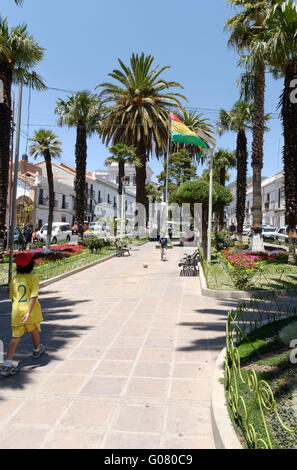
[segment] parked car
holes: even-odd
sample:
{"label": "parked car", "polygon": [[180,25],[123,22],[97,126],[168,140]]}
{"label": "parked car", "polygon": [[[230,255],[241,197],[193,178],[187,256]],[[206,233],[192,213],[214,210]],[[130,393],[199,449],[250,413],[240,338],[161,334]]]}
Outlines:
{"label": "parked car", "polygon": [[[51,243],[55,244],[58,242],[65,242],[69,243],[71,239],[72,230],[71,229],[70,224],[64,223],[54,222],[52,226]],[[47,230],[48,224],[44,224],[46,225],[43,225],[39,232],[40,239],[45,242],[46,242],[47,236]]]}
{"label": "parked car", "polygon": [[246,236],[251,236],[253,232],[252,227],[252,225],[247,224],[243,226],[243,230],[242,234]]}
{"label": "parked car", "polygon": [[84,237],[88,238],[89,237],[97,237],[102,238],[108,236],[108,232],[107,228],[102,226],[95,225],[90,227],[89,228],[84,234]]}
{"label": "parked car", "polygon": [[262,232],[263,238],[264,240],[268,240],[275,241],[276,237],[277,230],[275,227],[271,227],[265,226],[264,228],[263,226]]}
{"label": "parked car", "polygon": [[284,227],[280,227],[276,232],[276,240],[284,242],[287,242],[288,240],[287,226],[282,226]]}

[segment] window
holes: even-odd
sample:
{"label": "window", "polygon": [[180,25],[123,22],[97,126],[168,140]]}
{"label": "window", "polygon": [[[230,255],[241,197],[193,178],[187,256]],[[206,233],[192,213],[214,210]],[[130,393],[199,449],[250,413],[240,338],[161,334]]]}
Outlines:
{"label": "window", "polygon": [[99,189],[98,194],[98,203],[101,203],[101,192]]}
{"label": "window", "polygon": [[282,207],[281,206],[281,190],[279,187],[278,192],[278,208]]}
{"label": "window", "polygon": [[124,182],[125,186],[129,186],[130,184],[130,177],[129,176],[125,176]]}
{"label": "window", "polygon": [[62,209],[66,209],[67,208],[66,201],[66,196],[64,195],[62,195]]}
{"label": "window", "polygon": [[42,205],[43,203],[43,195],[44,197],[43,189],[40,188],[39,191],[39,200],[38,198],[39,205]]}
{"label": "window", "polygon": [[66,217],[64,216],[62,216],[61,220],[62,222],[66,222]]}
{"label": "window", "polygon": [[108,194],[107,197],[107,203],[110,204],[111,202],[110,198],[110,194]]}
{"label": "window", "polygon": [[133,185],[136,186],[136,174],[134,174],[133,177]]}

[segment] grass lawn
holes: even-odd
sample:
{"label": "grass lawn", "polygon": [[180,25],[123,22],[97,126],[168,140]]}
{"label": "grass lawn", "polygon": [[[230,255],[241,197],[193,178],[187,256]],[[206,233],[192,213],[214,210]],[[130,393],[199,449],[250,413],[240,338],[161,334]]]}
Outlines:
{"label": "grass lawn", "polygon": [[[269,261],[263,264],[263,269],[255,270],[255,273],[251,281],[251,290],[284,289],[297,289],[297,266],[292,266],[288,265],[286,259],[278,259],[280,260]],[[207,266],[203,263],[205,277],[206,277],[208,288],[216,290],[237,290],[234,285],[232,279],[228,273],[219,262],[217,258],[213,255],[210,267]]]}
{"label": "grass lawn", "polygon": [[[297,317],[292,317],[272,323],[252,332],[238,347],[241,363],[242,377],[246,383],[248,375],[251,368],[257,373],[258,383],[262,380],[266,381],[271,388],[276,402],[278,414],[288,428],[292,429],[296,428],[295,439],[281,426],[275,413],[264,410],[266,420],[273,449],[274,448],[293,449],[297,449],[297,398],[296,365],[290,361],[290,356],[291,350],[280,341],[278,335],[281,329],[290,323],[297,320]],[[259,405],[257,401],[254,404],[254,395],[249,389],[248,385],[243,383],[240,378],[238,372],[236,372],[236,378],[238,385],[238,394],[244,398],[248,413],[251,409],[249,421],[254,427],[259,437],[267,442],[267,438],[263,421]],[[241,420],[235,421],[230,413],[235,428],[244,446],[249,448],[249,444],[242,431]],[[243,409],[241,406],[241,413]]]}

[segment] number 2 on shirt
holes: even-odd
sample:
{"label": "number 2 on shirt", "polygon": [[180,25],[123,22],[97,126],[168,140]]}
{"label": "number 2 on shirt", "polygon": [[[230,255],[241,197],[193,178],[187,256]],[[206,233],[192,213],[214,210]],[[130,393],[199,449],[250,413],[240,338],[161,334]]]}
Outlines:
{"label": "number 2 on shirt", "polygon": [[19,292],[21,287],[22,288],[24,289],[23,294],[19,300],[18,303],[28,302],[27,301],[27,299],[24,299],[24,298],[26,294],[26,290],[27,290],[25,285],[19,285],[18,290]]}

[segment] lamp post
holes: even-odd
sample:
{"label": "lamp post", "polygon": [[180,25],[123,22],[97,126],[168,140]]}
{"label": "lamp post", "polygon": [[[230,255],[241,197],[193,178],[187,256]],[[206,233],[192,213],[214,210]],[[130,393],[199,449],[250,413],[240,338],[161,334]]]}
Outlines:
{"label": "lamp post", "polygon": [[211,247],[212,225],[212,218],[213,196],[213,158],[214,148],[213,146],[210,150],[210,173],[209,194],[209,202],[208,223],[208,228],[207,249],[207,261],[209,265],[211,261]]}
{"label": "lamp post", "polygon": [[121,204],[121,218],[120,235],[120,239],[122,242],[123,237],[123,233],[124,215],[124,202],[125,186],[124,188],[125,181],[125,177],[122,177],[121,179],[122,183],[122,187]]}
{"label": "lamp post", "polygon": [[21,81],[19,84],[18,98],[17,119],[16,131],[15,154],[14,171],[13,190],[12,203],[10,223],[10,242],[9,265],[9,284],[12,277],[13,251],[14,233],[15,224],[16,206],[16,195],[18,175],[19,148],[20,140],[21,113],[22,103],[22,88],[23,86]]}

